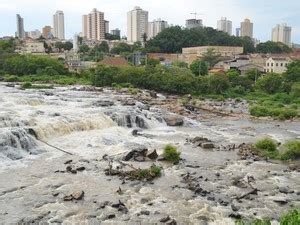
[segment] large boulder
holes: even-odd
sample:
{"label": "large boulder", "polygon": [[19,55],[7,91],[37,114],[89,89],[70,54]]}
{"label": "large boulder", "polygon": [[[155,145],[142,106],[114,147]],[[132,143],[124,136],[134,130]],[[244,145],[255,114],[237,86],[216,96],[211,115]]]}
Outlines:
{"label": "large boulder", "polygon": [[177,116],[173,116],[173,115],[171,116],[165,116],[164,119],[167,125],[170,126],[182,126],[184,125],[184,121],[181,117]]}

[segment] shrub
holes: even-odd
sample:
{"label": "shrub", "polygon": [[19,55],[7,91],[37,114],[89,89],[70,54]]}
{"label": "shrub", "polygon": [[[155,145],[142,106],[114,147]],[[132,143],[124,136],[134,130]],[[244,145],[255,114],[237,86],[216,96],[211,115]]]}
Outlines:
{"label": "shrub", "polygon": [[269,157],[274,159],[278,157],[278,151],[276,142],[273,139],[269,138],[265,138],[256,142],[254,146],[256,151],[259,155]]}
{"label": "shrub", "polygon": [[269,73],[264,76],[259,78],[256,84],[256,88],[269,94],[272,94],[278,92],[282,89],[282,83],[283,79],[282,79],[281,75],[273,73]]}
{"label": "shrub", "polygon": [[26,82],[22,84],[22,88],[25,89],[31,88],[32,87],[32,83],[28,82]]}
{"label": "shrub", "polygon": [[300,97],[300,82],[296,82],[298,83],[294,83],[292,86],[291,91],[291,95],[295,97]]}
{"label": "shrub", "polygon": [[145,179],[143,178],[149,179],[153,179],[157,177],[161,176],[161,167],[154,165],[153,165],[148,169],[138,169],[137,174],[138,175],[136,175],[138,179]]}
{"label": "shrub", "polygon": [[180,161],[180,157],[181,153],[179,152],[175,146],[170,145],[166,145],[164,149],[163,157],[168,161],[175,163],[178,163]]}
{"label": "shrub", "polygon": [[18,77],[13,75],[8,75],[10,76],[5,76],[4,81],[7,82],[18,82],[19,80],[19,78]]}
{"label": "shrub", "polygon": [[290,141],[288,142],[283,146],[284,150],[281,154],[280,158],[283,160],[295,160],[300,158],[300,141],[299,141],[293,140],[295,141]]}

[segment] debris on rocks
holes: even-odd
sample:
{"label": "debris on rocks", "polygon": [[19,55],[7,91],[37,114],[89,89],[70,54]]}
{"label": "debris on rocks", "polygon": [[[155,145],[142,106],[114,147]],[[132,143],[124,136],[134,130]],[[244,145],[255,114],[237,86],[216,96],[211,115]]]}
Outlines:
{"label": "debris on rocks", "polygon": [[161,167],[157,166],[154,163],[150,168],[144,169],[136,168],[131,165],[124,163],[120,163],[124,166],[130,167],[132,169],[130,170],[122,170],[121,168],[113,169],[112,168],[112,167],[109,163],[109,168],[105,169],[105,175],[110,176],[119,176],[123,181],[124,179],[131,180],[142,180],[151,181],[156,178],[160,176],[161,176]]}

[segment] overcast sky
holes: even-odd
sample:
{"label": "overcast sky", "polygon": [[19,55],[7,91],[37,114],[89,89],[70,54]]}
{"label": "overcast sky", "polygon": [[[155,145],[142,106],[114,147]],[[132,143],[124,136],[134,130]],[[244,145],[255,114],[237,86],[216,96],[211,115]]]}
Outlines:
{"label": "overcast sky", "polygon": [[143,9],[149,11],[149,20],[160,18],[166,20],[171,24],[176,25],[184,25],[186,19],[193,17],[192,12],[202,13],[198,17],[202,19],[205,26],[210,26],[216,28],[217,20],[222,17],[226,17],[233,21],[233,33],[243,19],[248,17],[254,24],[254,37],[262,41],[268,41],[271,37],[271,29],[278,23],[286,23],[292,27],[292,41],[296,43],[300,43],[300,0],[207,0],[123,0],[26,0],[0,0],[0,36],[13,35],[16,30],[16,19],[15,14],[20,14],[24,19],[25,31],[40,29],[46,25],[52,25],[52,16],[56,10],[63,10],[65,14],[65,22],[66,36],[71,39],[74,33],[81,32],[81,15],[89,13],[94,7],[105,13],[105,19],[110,21],[110,29],[118,28],[122,30],[122,35],[126,35],[126,13],[135,6],[139,6]]}

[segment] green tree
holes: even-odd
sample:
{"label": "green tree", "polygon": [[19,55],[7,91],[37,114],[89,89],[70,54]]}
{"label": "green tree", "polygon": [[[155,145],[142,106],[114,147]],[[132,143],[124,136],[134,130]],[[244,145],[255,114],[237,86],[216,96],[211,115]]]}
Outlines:
{"label": "green tree", "polygon": [[85,53],[89,52],[90,49],[88,45],[84,44],[82,45],[80,45],[79,48],[79,52],[81,53]]}
{"label": "green tree", "polygon": [[205,62],[207,62],[210,68],[214,67],[220,60],[221,56],[220,54],[216,52],[213,48],[211,48],[207,50],[207,52],[202,55],[202,60]]}
{"label": "green tree", "polygon": [[208,83],[208,87],[210,92],[216,94],[221,94],[225,92],[229,89],[230,85],[228,77],[225,75],[221,75],[213,74],[215,75],[210,75],[207,77]]}
{"label": "green tree", "polygon": [[118,45],[111,49],[111,53],[113,54],[117,54],[120,55],[121,53],[128,52],[132,52],[131,46],[125,43],[119,43]]}
{"label": "green tree", "polygon": [[269,94],[273,94],[281,91],[283,86],[282,85],[283,80],[281,75],[274,73],[269,73],[259,78],[256,84],[256,88]]}
{"label": "green tree", "polygon": [[120,40],[120,36],[116,35],[113,35],[109,33],[106,33],[105,35],[105,39],[108,40]]}
{"label": "green tree", "polygon": [[208,74],[208,67],[207,63],[203,61],[198,59],[198,60],[193,61],[190,66],[190,69],[194,75],[198,76],[201,75],[203,76]]}
{"label": "green tree", "polygon": [[298,60],[293,62],[289,64],[288,64],[286,73],[284,75],[286,81],[291,82],[296,82],[300,81],[300,60]]}
{"label": "green tree", "polygon": [[176,60],[172,62],[172,66],[182,68],[188,68],[188,63],[184,62],[185,61]]}
{"label": "green tree", "polygon": [[262,53],[267,54],[267,53],[276,54],[285,53],[289,53],[293,50],[291,48],[284,44],[280,42],[276,42],[269,41],[262,43],[261,43],[257,45],[256,50],[258,53]]}
{"label": "green tree", "polygon": [[262,74],[258,69],[254,68],[252,69],[248,69],[250,70],[246,71],[246,77],[251,80],[254,81],[258,81],[256,80],[262,76]]}

